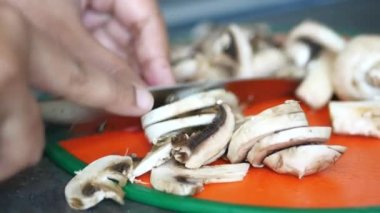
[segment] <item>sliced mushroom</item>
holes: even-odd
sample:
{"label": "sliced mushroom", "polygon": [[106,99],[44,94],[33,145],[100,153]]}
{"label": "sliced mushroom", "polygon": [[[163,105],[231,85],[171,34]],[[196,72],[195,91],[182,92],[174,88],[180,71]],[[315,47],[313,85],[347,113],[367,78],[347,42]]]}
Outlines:
{"label": "sliced mushroom", "polygon": [[276,172],[282,174],[288,174],[296,176],[301,179],[304,176],[310,175],[324,170],[337,161],[346,150],[346,147],[342,146],[334,145],[304,145],[302,146],[292,147],[275,153],[269,156],[264,159],[264,164]]}
{"label": "sliced mushroom", "polygon": [[333,64],[336,54],[343,50],[346,41],[331,29],[319,23],[311,21],[305,21],[290,32],[288,40],[286,44],[286,51],[295,64],[305,69],[306,76],[301,85],[297,88],[296,95],[314,109],[318,109],[326,105],[333,95],[333,90],[331,77],[333,68]]}
{"label": "sliced mushroom", "polygon": [[315,21],[308,20],[304,21],[293,29],[289,34],[288,41],[290,43],[298,40],[311,41],[316,44],[320,45],[323,48],[329,51],[334,52],[340,52],[345,46],[345,40],[335,32],[331,29],[324,25]]}
{"label": "sliced mushroom", "polygon": [[338,56],[336,61],[332,79],[333,81],[334,89],[339,98],[346,100],[369,100],[378,99],[380,96],[379,72],[380,74],[380,36],[363,35],[354,38],[348,43],[346,47]]}
{"label": "sliced mushroom", "polygon": [[178,130],[193,127],[202,126],[210,124],[215,117],[215,113],[208,113],[206,114],[202,114],[185,117],[181,118],[173,119],[153,124],[147,127],[146,127],[144,131],[146,136],[151,143],[156,144],[160,137],[163,136],[168,133]]}
{"label": "sliced mushroom", "polygon": [[170,160],[171,156],[171,152],[172,146],[170,141],[167,141],[166,143],[158,145],[153,146],[151,151],[142,159],[140,163],[136,165],[132,173],[132,178],[138,177],[153,169],[153,168],[161,165],[167,161]]}
{"label": "sliced mushroom", "polygon": [[212,123],[200,132],[191,136],[187,138],[183,138],[180,140],[172,142],[173,146],[172,152],[175,159],[180,162],[184,164],[188,168],[199,168],[219,153],[224,149],[225,149],[230,139],[234,129],[235,122],[233,114],[229,106],[225,104],[217,105],[218,109],[218,112]]}
{"label": "sliced mushroom", "polygon": [[238,105],[236,98],[236,95],[232,97],[230,93],[225,91],[224,89],[217,89],[204,92],[198,93],[184,98],[172,103],[162,106],[151,111],[144,115],[141,119],[144,130],[147,126],[173,117],[192,111],[212,106],[216,104],[217,102],[221,102],[226,103],[231,106]]}
{"label": "sliced mushroom", "polygon": [[243,124],[233,134],[229,146],[227,156],[229,160],[233,163],[240,162],[246,158],[248,152],[256,142],[266,136],[282,130],[298,127],[307,126],[308,124],[306,117],[298,103],[294,101],[288,101],[283,104],[265,110],[259,114],[254,116]]}
{"label": "sliced mushroom", "polygon": [[94,206],[105,198],[109,198],[121,204],[123,204],[124,193],[122,187],[126,185],[129,176],[133,168],[133,164],[132,159],[128,156],[123,156],[111,155],[99,159],[86,166],[83,170],[78,172],[75,177],[71,179],[65,188],[65,196],[68,203],[72,208],[82,210],[90,208]]}
{"label": "sliced mushroom", "polygon": [[307,144],[314,143],[323,143],[330,139],[331,129],[330,127],[300,127],[282,131],[265,137],[257,142],[252,148],[248,154],[247,159],[253,167],[263,167],[262,163],[265,157],[273,153],[290,147]]}
{"label": "sliced mushroom", "polygon": [[334,133],[341,134],[371,136],[380,138],[380,101],[371,101],[349,102],[340,102],[334,101],[329,104],[330,115],[333,125],[333,129]]}
{"label": "sliced mushroom", "polygon": [[213,156],[208,160],[203,164],[206,165],[210,164],[214,162],[220,158],[226,153],[227,149],[227,144],[226,147],[221,150],[220,152]]}
{"label": "sliced mushroom", "polygon": [[217,183],[241,181],[247,173],[249,168],[249,163],[232,164],[228,164],[213,166],[205,166],[201,168],[197,169],[188,169],[179,164],[172,160],[152,170],[150,180],[153,187],[157,190],[165,192],[182,196],[186,196],[195,194],[203,189],[203,185],[209,183]]}
{"label": "sliced mushroom", "polygon": [[287,65],[288,64],[286,55],[280,49],[276,48],[268,48],[258,52],[255,55],[252,60],[250,69],[252,70],[252,76],[257,77],[264,77],[273,76],[275,72],[281,69]]}
{"label": "sliced mushroom", "polygon": [[314,109],[318,109],[324,106],[328,103],[331,98],[333,94],[333,88],[331,80],[331,72],[333,68],[333,64],[335,57],[334,55],[328,52],[323,52],[318,58],[310,62],[307,66],[307,75],[299,86],[296,90],[296,95],[307,104]]}

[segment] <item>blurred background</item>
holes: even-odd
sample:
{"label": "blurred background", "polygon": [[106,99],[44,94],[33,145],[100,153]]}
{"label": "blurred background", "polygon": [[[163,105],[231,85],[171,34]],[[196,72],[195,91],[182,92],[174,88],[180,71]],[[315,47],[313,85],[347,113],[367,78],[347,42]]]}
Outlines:
{"label": "blurred background", "polygon": [[238,22],[251,23],[261,22],[269,24],[275,31],[287,31],[293,26],[305,19],[312,19],[317,20],[328,25],[334,29],[344,33],[375,33],[380,31],[380,22],[376,21],[380,16],[379,10],[380,6],[380,1],[376,0],[264,0],[194,0],[190,1],[182,0],[160,0],[160,5],[169,30],[170,36],[175,39],[182,35],[186,34],[192,27],[199,23],[205,22],[222,23]]}

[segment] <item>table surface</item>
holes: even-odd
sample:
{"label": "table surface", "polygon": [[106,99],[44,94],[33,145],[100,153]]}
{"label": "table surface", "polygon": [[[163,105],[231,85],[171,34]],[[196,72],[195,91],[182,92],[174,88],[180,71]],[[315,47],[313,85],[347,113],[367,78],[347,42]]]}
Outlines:
{"label": "table surface", "polygon": [[[64,198],[64,188],[71,176],[55,166],[49,159],[44,156],[40,163],[35,167],[28,169],[11,179],[0,184],[0,212],[77,212],[70,209]],[[273,11],[254,17],[254,20],[258,22],[267,22],[272,25],[288,27],[294,25],[304,19],[311,18],[322,22],[339,29],[347,29],[352,32],[375,33],[380,32],[380,22],[377,21],[380,17],[378,10],[380,7],[380,1],[374,0],[367,0],[363,1],[355,0],[345,0],[333,5],[323,5],[313,8],[309,8],[301,10],[285,11],[277,13]],[[168,211],[126,200],[124,207],[109,201],[105,201],[93,209],[88,210],[88,212],[168,212]]]}

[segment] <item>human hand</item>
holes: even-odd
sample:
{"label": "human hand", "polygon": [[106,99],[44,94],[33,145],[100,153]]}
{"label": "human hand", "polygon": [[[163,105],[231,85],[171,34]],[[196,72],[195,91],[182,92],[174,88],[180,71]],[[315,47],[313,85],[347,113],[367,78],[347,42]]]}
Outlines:
{"label": "human hand", "polygon": [[[37,162],[41,155],[43,147],[43,129],[37,104],[29,89],[29,85],[87,106],[102,109],[116,114],[138,116],[150,110],[153,104],[152,96],[145,88],[146,84],[140,77],[139,73],[134,71],[130,66],[136,66],[150,85],[172,82],[170,72],[167,79],[155,80],[148,77],[148,73],[155,73],[165,70],[165,54],[156,50],[151,52],[146,49],[142,50],[136,46],[134,47],[138,63],[130,65],[123,58],[129,58],[129,53],[116,55],[106,49],[95,40],[87,30],[92,30],[94,36],[105,45],[97,29],[105,29],[99,25],[93,28],[86,25],[87,29],[82,24],[81,14],[87,14],[86,6],[81,8],[77,0],[44,0],[34,1],[26,0],[12,1],[0,0],[0,133],[0,181]],[[140,30],[134,38],[135,45],[139,43],[144,47],[145,43],[141,36],[145,34]],[[140,29],[144,29],[145,21],[136,26]],[[124,44],[118,44],[120,49],[128,46]],[[115,50],[106,45],[110,49]]]}

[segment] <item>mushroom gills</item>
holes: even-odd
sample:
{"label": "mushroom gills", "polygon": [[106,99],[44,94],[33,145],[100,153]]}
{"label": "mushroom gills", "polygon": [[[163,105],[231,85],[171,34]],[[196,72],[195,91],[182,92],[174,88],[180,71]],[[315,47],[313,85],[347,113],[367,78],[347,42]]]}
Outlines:
{"label": "mushroom gills", "polygon": [[82,210],[90,208],[94,206],[106,198],[112,199],[120,204],[124,204],[124,192],[122,189],[126,184],[133,168],[133,162],[131,157],[127,156],[110,155],[96,160],[88,165],[82,170],[77,173],[68,183],[65,188],[65,196],[67,201],[71,208]]}
{"label": "mushroom gills", "polygon": [[233,98],[231,94],[223,89],[217,89],[195,94],[189,96],[174,102],[157,108],[153,110],[142,116],[141,121],[142,125],[144,129],[148,126],[161,121],[166,120],[185,113],[213,106],[218,102],[227,103],[233,107],[238,106],[238,102],[235,95]]}
{"label": "mushroom gills", "polygon": [[342,146],[334,145],[304,145],[288,148],[270,155],[263,160],[264,164],[271,169],[278,173],[283,174],[288,174],[296,176],[300,179],[304,176],[310,175],[324,170],[337,161],[346,150],[346,147]]}
{"label": "mushroom gills", "polygon": [[329,140],[331,132],[331,127],[299,127],[296,128],[285,130],[265,137],[258,141],[252,148],[247,155],[247,159],[253,167],[261,167],[265,166],[262,163],[265,157],[273,153],[290,147],[308,144],[312,143],[317,144],[324,143]]}
{"label": "mushroom gills", "polygon": [[150,181],[153,187],[157,190],[165,192],[182,196],[186,196],[195,194],[203,189],[203,185],[209,183],[217,183],[241,181],[247,173],[249,168],[249,163],[232,164],[228,164],[212,166],[206,166],[196,169],[188,169],[179,164],[173,160],[171,160],[160,166],[153,169],[151,173]]}
{"label": "mushroom gills", "polygon": [[266,136],[274,133],[280,131],[292,128],[306,126],[308,125],[308,121],[299,104],[295,101],[286,101],[285,103],[265,110],[258,114],[254,116],[250,119],[245,122],[233,134],[231,140],[229,144],[227,156],[229,160],[233,163],[241,162],[246,158],[247,154],[254,144],[259,140]]}
{"label": "mushroom gills", "polygon": [[169,133],[175,131],[192,127],[202,126],[210,124],[215,117],[215,113],[208,113],[206,114],[201,114],[185,117],[184,117],[168,120],[153,124],[145,128],[145,134],[150,143],[156,144],[159,140],[160,142],[160,137],[164,136]]}
{"label": "mushroom gills", "polygon": [[375,137],[380,138],[380,101],[364,101],[346,102],[332,101],[329,105],[330,116],[332,121],[334,133],[341,134],[371,136]]}
{"label": "mushroom gills", "polygon": [[173,144],[172,154],[177,161],[183,163],[188,168],[199,168],[223,150],[227,145],[232,134],[234,128],[235,122],[232,112],[229,106],[225,104],[217,105],[218,109],[218,112],[211,124],[199,132],[189,136],[183,136],[172,142]]}

